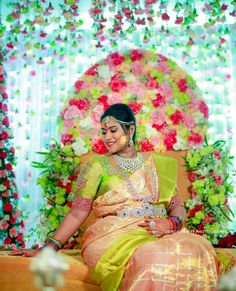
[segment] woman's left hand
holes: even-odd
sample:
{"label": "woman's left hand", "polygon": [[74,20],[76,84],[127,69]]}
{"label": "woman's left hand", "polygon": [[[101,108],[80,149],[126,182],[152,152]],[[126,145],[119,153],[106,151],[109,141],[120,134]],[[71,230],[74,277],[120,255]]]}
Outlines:
{"label": "woman's left hand", "polygon": [[18,249],[11,251],[12,252],[8,255],[13,256],[20,256],[31,257],[36,256],[39,251],[40,250],[28,249]]}
{"label": "woman's left hand", "polygon": [[149,218],[145,219],[143,223],[137,225],[147,230],[148,232],[154,236],[159,237],[161,237],[165,235],[173,233],[174,231],[170,222],[168,219],[169,218],[160,218],[148,219]]}

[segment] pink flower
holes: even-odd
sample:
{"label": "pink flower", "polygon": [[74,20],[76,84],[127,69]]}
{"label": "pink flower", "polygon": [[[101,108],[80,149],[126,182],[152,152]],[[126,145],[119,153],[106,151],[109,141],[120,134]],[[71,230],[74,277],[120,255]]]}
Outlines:
{"label": "pink flower", "polygon": [[18,232],[15,228],[11,228],[9,232],[10,237],[17,237],[18,233]]}
{"label": "pink flower", "polygon": [[155,78],[149,78],[146,84],[147,88],[152,89],[157,89],[158,88],[158,84]]}
{"label": "pink flower", "polygon": [[154,107],[159,107],[165,104],[166,102],[165,98],[160,94],[158,92],[156,95],[156,99],[152,100],[151,101]]}
{"label": "pink flower", "polygon": [[91,117],[95,124],[96,122],[96,124],[100,123],[100,117],[104,111],[103,106],[104,105],[99,104],[95,107],[94,108],[91,113]]}
{"label": "pink flower", "polygon": [[166,63],[164,62],[160,62],[158,66],[158,70],[164,73],[165,74],[170,74],[170,70]]}
{"label": "pink flower", "polygon": [[201,113],[202,112],[204,116],[204,118],[208,119],[209,115],[209,111],[208,107],[204,101],[201,101],[199,105],[199,109]]}
{"label": "pink flower", "polygon": [[183,79],[180,79],[177,83],[177,85],[180,91],[182,92],[186,92],[187,88],[188,88],[187,84],[187,80],[182,78]]}
{"label": "pink flower", "polygon": [[99,67],[99,64],[95,64],[95,65],[89,68],[85,73],[85,75],[92,76],[98,76],[97,68]]}
{"label": "pink flower", "polygon": [[195,124],[194,118],[191,116],[185,116],[184,119],[184,125],[185,125],[187,129],[191,129],[194,128]]}
{"label": "pink flower", "polygon": [[177,134],[176,130],[172,130],[168,132],[164,137],[164,143],[168,151],[169,150],[173,150],[173,146],[177,141],[177,137],[176,139]]}
{"label": "pink flower", "polygon": [[170,100],[173,96],[173,91],[171,87],[165,82],[166,83],[161,84],[159,87],[159,92],[166,100],[166,101]]}
{"label": "pink flower", "polygon": [[3,93],[6,91],[6,86],[2,84],[0,84],[0,92]]}
{"label": "pink flower", "polygon": [[203,138],[204,137],[197,133],[191,133],[188,138],[188,141],[193,144],[197,145],[198,144],[202,144],[204,140]]}
{"label": "pink flower", "polygon": [[4,73],[4,69],[2,65],[0,65],[0,75],[3,75]]}
{"label": "pink flower", "polygon": [[183,17],[177,17],[175,23],[177,24],[181,24],[183,21]]}
{"label": "pink flower", "polygon": [[130,55],[131,61],[134,62],[138,60],[141,60],[143,58],[143,54],[141,50],[136,49],[132,49],[134,50],[131,50]]}
{"label": "pink flower", "polygon": [[142,74],[143,72],[143,64],[139,62],[134,62],[136,63],[132,63],[131,66],[132,73],[136,76],[138,76]]}
{"label": "pink flower", "polygon": [[6,230],[9,226],[9,225],[5,220],[1,220],[0,223],[0,230]]}
{"label": "pink flower", "polygon": [[2,196],[5,197],[9,197],[10,196],[10,192],[8,191],[6,191],[2,193]]}
{"label": "pink flower", "polygon": [[113,92],[120,92],[120,91],[122,88],[127,86],[127,82],[124,80],[119,78],[119,75],[116,75],[112,77],[110,82],[109,85],[111,88]]}
{"label": "pink flower", "polygon": [[141,109],[143,104],[142,104],[135,102],[129,102],[128,104],[135,114],[139,112]]}
{"label": "pink flower", "polygon": [[223,181],[223,180],[221,176],[217,176],[216,178],[215,176],[215,181],[218,186],[222,185]]}
{"label": "pink flower", "polygon": [[213,154],[215,158],[220,159],[222,155],[221,152],[217,151],[214,151]]}
{"label": "pink flower", "polygon": [[115,52],[111,54],[106,58],[106,62],[110,65],[108,66],[113,67],[119,65],[123,63],[125,59],[125,57],[121,55],[117,52]]}
{"label": "pink flower", "polygon": [[67,108],[63,114],[62,112],[64,119],[72,119],[82,117],[82,114],[81,110],[79,110],[77,106],[73,105],[68,107]]}
{"label": "pink flower", "polygon": [[0,178],[6,178],[7,176],[7,172],[4,170],[0,170]]}
{"label": "pink flower", "polygon": [[140,145],[140,149],[142,152],[153,151],[154,147],[152,143],[150,143],[148,139],[144,139],[141,143]]}
{"label": "pink flower", "polygon": [[110,105],[118,103],[121,103],[122,101],[122,97],[118,94],[120,93],[115,93],[115,92],[110,96],[109,97],[108,101],[109,105]]}
{"label": "pink flower", "polygon": [[62,134],[61,137],[61,141],[64,145],[71,144],[74,140],[74,136],[71,134]]}
{"label": "pink flower", "polygon": [[162,16],[162,20],[167,21],[170,19],[169,15],[167,13],[163,13]]}
{"label": "pink flower", "polygon": [[181,123],[183,120],[184,116],[182,112],[178,110],[176,110],[175,113],[171,114],[170,117],[171,122],[172,120],[173,125],[177,125]]}
{"label": "pink flower", "polygon": [[75,82],[74,86],[76,91],[80,91],[83,87],[84,86],[84,82],[85,81],[79,80]]}
{"label": "pink flower", "polygon": [[21,213],[21,211],[20,210],[16,210],[14,214],[13,212],[13,216],[16,220],[17,219],[20,217]]}

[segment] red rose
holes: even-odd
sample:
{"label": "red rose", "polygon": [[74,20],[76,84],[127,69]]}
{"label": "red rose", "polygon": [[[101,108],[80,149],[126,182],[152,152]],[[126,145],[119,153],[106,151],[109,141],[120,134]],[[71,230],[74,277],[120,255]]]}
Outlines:
{"label": "red rose", "polygon": [[16,220],[12,215],[9,221],[10,223],[10,224],[14,225],[16,222]]}
{"label": "red rose", "polygon": [[209,115],[209,111],[208,107],[204,101],[201,101],[199,105],[199,109],[201,113],[202,112],[204,116],[204,118],[208,119]]}
{"label": "red rose", "polygon": [[6,166],[6,170],[7,170],[11,171],[12,169],[12,165],[9,163],[7,163]]}
{"label": "red rose", "polygon": [[183,121],[184,117],[183,113],[181,111],[177,110],[176,109],[175,113],[171,114],[170,117],[171,122],[172,120],[173,125],[177,125],[181,123]]}
{"label": "red rose", "polygon": [[148,141],[148,139],[144,139],[141,143],[140,151],[141,150],[143,152],[152,151],[154,148],[153,144]]}
{"label": "red rose", "polygon": [[94,14],[95,15],[101,14],[102,13],[102,9],[98,8],[93,8],[95,9],[90,9],[90,13]]}
{"label": "red rose", "polygon": [[154,107],[158,107],[164,105],[166,102],[165,98],[160,94],[158,92],[156,95],[156,99],[151,101],[153,102],[152,103]]}
{"label": "red rose", "polygon": [[74,86],[76,91],[79,91],[81,88],[82,90],[82,88],[84,85],[84,81],[80,80],[79,80],[75,82]]}
{"label": "red rose", "polygon": [[130,55],[131,61],[134,62],[138,60],[141,60],[143,58],[143,54],[141,50],[133,49],[135,50],[131,50]]}
{"label": "red rose", "polygon": [[177,83],[177,85],[180,91],[182,92],[186,92],[187,88],[187,83],[186,79],[180,79]]}
{"label": "red rose", "polygon": [[87,111],[90,105],[90,102],[86,100],[82,99],[71,99],[69,103],[69,105],[73,105],[77,106],[78,109],[81,110]]}
{"label": "red rose", "polygon": [[93,150],[98,153],[101,154],[105,154],[107,153],[107,149],[105,145],[102,140],[96,140],[93,145]]}
{"label": "red rose", "polygon": [[24,228],[25,227],[24,222],[22,219],[20,223],[21,228]]}
{"label": "red rose", "polygon": [[221,9],[223,11],[227,10],[228,6],[229,5],[222,4]]}
{"label": "red rose", "polygon": [[183,17],[178,17],[175,22],[175,24],[181,24],[183,21]]}
{"label": "red rose", "polygon": [[3,122],[8,128],[9,124],[9,120],[7,116],[5,116],[3,120]]}
{"label": "red rose", "polygon": [[0,139],[5,140],[9,139],[8,138],[8,133],[5,131],[1,133],[0,138]]}
{"label": "red rose", "polygon": [[173,130],[169,132],[164,136],[164,143],[167,149],[167,150],[171,150],[173,149],[173,145],[177,142],[177,138],[176,137],[177,133],[176,130]]}
{"label": "red rose", "polygon": [[3,99],[8,99],[8,96],[6,92],[2,92],[2,95]]}
{"label": "red rose", "polygon": [[16,241],[17,239],[18,242],[23,240],[23,234],[22,233],[18,233]]}
{"label": "red rose", "polygon": [[141,109],[143,105],[144,104],[142,104],[135,102],[129,102],[128,104],[135,114],[139,112]]}
{"label": "red rose", "polygon": [[4,186],[8,188],[10,188],[10,180],[6,179],[3,183]]}
{"label": "red rose", "polygon": [[167,21],[170,19],[169,15],[167,13],[163,13],[162,16],[162,20]]}
{"label": "red rose", "polygon": [[213,153],[214,157],[217,157],[215,158],[220,159],[222,155],[221,152],[218,151],[214,151]]}
{"label": "red rose", "polygon": [[85,75],[94,76],[98,76],[97,67],[98,69],[99,64],[96,64],[94,65],[88,69],[85,73]]}
{"label": "red rose", "polygon": [[71,144],[74,140],[74,136],[71,134],[62,134],[61,138],[61,142],[65,145]]}
{"label": "red rose", "polygon": [[4,245],[8,245],[11,244],[12,240],[12,239],[8,237],[4,239]]}
{"label": "red rose", "polygon": [[18,193],[14,192],[13,195],[15,199],[18,199]]}
{"label": "red rose", "polygon": [[168,123],[164,122],[160,125],[154,123],[153,125],[152,123],[152,127],[156,129],[156,130],[161,132],[163,130],[166,128],[167,124]]}
{"label": "red rose", "polygon": [[12,203],[11,205],[9,202],[8,202],[6,202],[4,206],[4,212],[11,213],[13,209]]}
{"label": "red rose", "polygon": [[120,92],[120,91],[122,87],[126,87],[127,85],[126,81],[121,79],[119,79],[119,75],[117,73],[116,75],[112,77],[110,82],[109,84],[113,92]]}
{"label": "red rose", "polygon": [[215,179],[216,184],[219,186],[223,183],[223,180],[221,176],[217,176]]}
{"label": "red rose", "polygon": [[43,38],[46,37],[47,33],[43,32],[42,33],[41,32],[39,36]]}
{"label": "red rose", "polygon": [[158,88],[158,84],[155,78],[149,78],[146,84],[146,87],[150,89],[157,89]]}
{"label": "red rose", "polygon": [[196,172],[192,171],[188,174],[188,178],[190,182],[194,182],[196,178],[195,173]]}
{"label": "red rose", "polygon": [[71,183],[67,183],[64,187],[66,189],[66,193],[70,193],[71,191]]}
{"label": "red rose", "polygon": [[6,153],[8,152],[0,152],[0,158],[6,158],[8,154]]}
{"label": "red rose", "polygon": [[108,96],[106,95],[101,95],[98,99],[99,102],[104,106],[104,110],[106,110],[109,106],[108,102],[107,104],[108,98]]}
{"label": "red rose", "polygon": [[71,202],[70,200],[68,203],[67,201],[67,206],[69,206],[71,208],[73,204],[72,200]]}
{"label": "red rose", "polygon": [[115,66],[119,65],[123,63],[125,59],[125,57],[121,55],[117,52],[110,54],[107,58],[108,63],[114,66]]}
{"label": "red rose", "polygon": [[12,147],[11,146],[10,151],[14,156],[15,153],[15,149],[16,148]]}
{"label": "red rose", "polygon": [[197,144],[202,144],[204,140],[202,136],[200,134],[196,133],[191,133],[188,138],[188,140],[190,143]]}

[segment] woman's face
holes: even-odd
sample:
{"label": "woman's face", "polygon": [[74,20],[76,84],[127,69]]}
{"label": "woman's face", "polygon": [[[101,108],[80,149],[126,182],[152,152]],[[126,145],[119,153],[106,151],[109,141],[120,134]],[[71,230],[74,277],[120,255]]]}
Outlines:
{"label": "woman's face", "polygon": [[103,138],[103,142],[104,142],[109,152],[110,153],[114,154],[115,153],[120,153],[125,152],[128,147],[129,147],[129,133],[126,133],[120,124],[115,120],[111,117],[107,121],[103,121],[101,126],[101,130]]}

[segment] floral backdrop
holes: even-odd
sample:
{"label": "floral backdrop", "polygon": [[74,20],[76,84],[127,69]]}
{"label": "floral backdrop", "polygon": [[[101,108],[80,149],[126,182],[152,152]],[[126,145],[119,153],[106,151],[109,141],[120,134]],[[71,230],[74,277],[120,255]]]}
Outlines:
{"label": "floral backdrop", "polygon": [[[162,55],[173,61],[195,80],[202,92],[201,99],[206,103],[209,110],[208,127],[209,138],[213,141],[223,139],[229,142],[231,151],[235,156],[236,146],[231,141],[236,132],[234,113],[236,106],[235,97],[236,56],[235,49],[235,1],[162,1],[76,1],[72,0],[40,1],[8,1],[1,1],[1,20],[0,33],[2,57],[1,76],[1,84],[6,81],[5,90],[1,85],[1,92],[8,93],[9,98],[3,102],[8,103],[7,112],[1,112],[1,118],[9,117],[9,128],[13,128],[9,140],[13,139],[17,162],[13,167],[17,177],[11,176],[12,182],[16,183],[19,193],[17,197],[9,196],[9,200],[21,213],[21,220],[24,216],[27,231],[34,226],[34,222],[40,220],[38,209],[44,208],[45,203],[41,196],[42,189],[35,184],[40,172],[32,167],[32,161],[38,160],[36,151],[45,151],[45,144],[50,144],[51,136],[60,141],[60,134],[63,129],[63,123],[61,118],[58,132],[57,118],[66,99],[71,98],[74,93],[71,89],[89,67],[107,57],[109,53],[122,52],[136,48],[143,48]],[[144,128],[150,135],[150,142],[154,145],[151,132],[157,131],[159,139],[164,131],[153,128]],[[1,212],[1,220],[9,222],[9,213]],[[2,236],[8,238],[10,227],[1,230]],[[11,145],[4,142],[3,151],[10,151]],[[28,236],[28,244],[31,245],[34,236]],[[31,209],[30,215],[26,217],[22,214]],[[178,141],[173,146],[179,146],[180,137],[176,136]],[[6,73],[3,78],[3,65]],[[11,228],[16,228],[13,222]],[[6,160],[1,164],[7,164]],[[99,105],[104,106],[104,102]]]}

